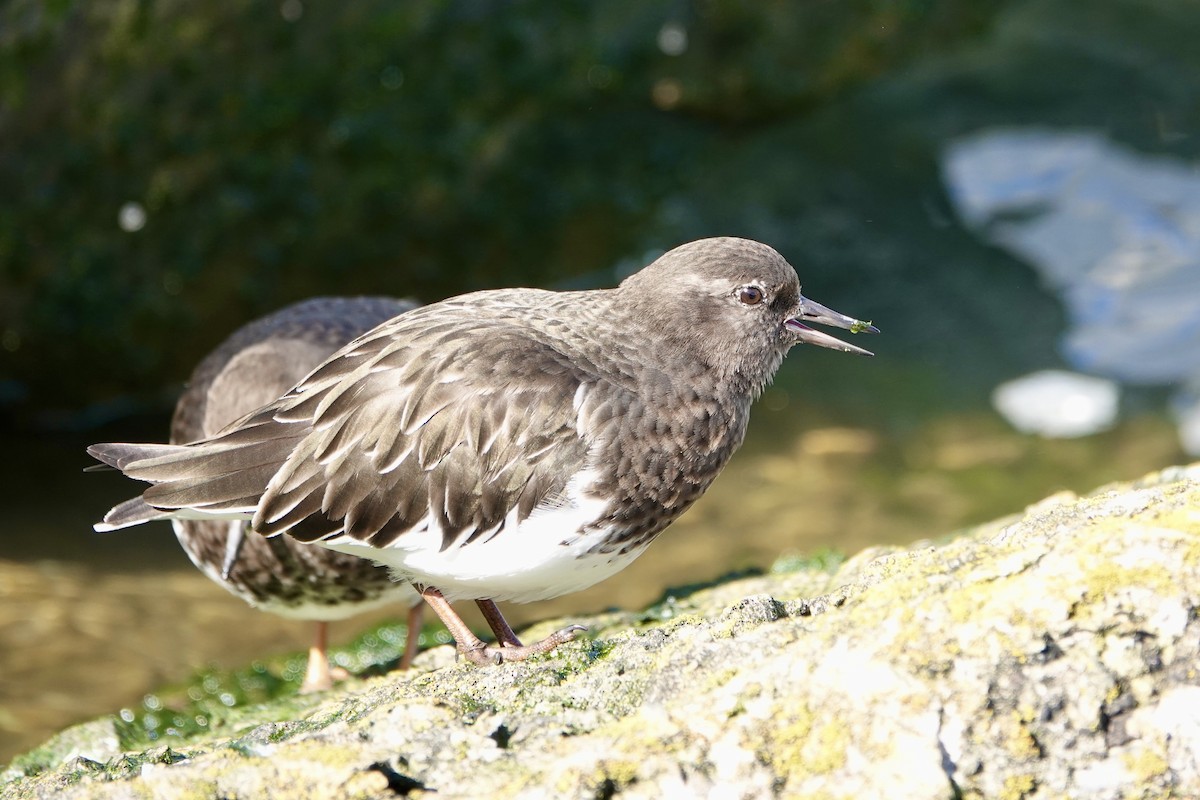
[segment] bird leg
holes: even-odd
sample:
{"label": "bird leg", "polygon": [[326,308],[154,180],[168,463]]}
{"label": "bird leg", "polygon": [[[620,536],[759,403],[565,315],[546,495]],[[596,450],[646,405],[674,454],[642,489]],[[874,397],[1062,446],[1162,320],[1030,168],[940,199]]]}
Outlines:
{"label": "bird leg", "polygon": [[[587,630],[584,626],[572,625],[553,633],[549,636],[530,645],[514,643],[489,646],[477,637],[455,611],[439,590],[433,587],[416,586],[418,591],[443,622],[457,643],[457,651],[473,663],[480,666],[523,660],[535,655],[548,652],[566,642],[573,640],[578,633]],[[516,637],[492,601],[484,601],[479,606],[492,626],[492,610],[487,609],[484,604],[490,604],[495,617],[507,632],[500,638],[509,638],[516,643]]]}
{"label": "bird leg", "polygon": [[300,688],[300,693],[312,693],[332,689],[334,677],[331,671],[327,655],[328,627],[328,622],[318,621],[315,625],[315,633],[314,642],[309,651],[309,656],[304,680]]}
{"label": "bird leg", "polygon": [[407,629],[405,649],[398,666],[402,670],[408,669],[411,665],[418,652],[419,638],[422,626],[424,604],[419,601],[409,609],[407,617]]}
{"label": "bird leg", "polygon": [[[349,677],[349,673],[341,667],[330,667],[327,651],[328,639],[328,622],[318,621],[315,625],[314,643],[310,649],[305,678],[299,690],[300,694],[331,690],[335,680],[340,681]],[[410,608],[408,613],[405,649],[398,666],[402,670],[408,669],[418,652],[424,605],[419,603]]]}
{"label": "bird leg", "polygon": [[221,571],[221,580],[228,581],[239,557],[246,539],[246,533],[247,525],[238,521],[230,526],[229,536],[226,541],[226,548]]}
{"label": "bird leg", "polygon": [[491,600],[476,600],[477,606],[481,612],[497,639],[497,643],[504,647],[522,647],[523,645],[513,630],[506,621],[495,602]]}

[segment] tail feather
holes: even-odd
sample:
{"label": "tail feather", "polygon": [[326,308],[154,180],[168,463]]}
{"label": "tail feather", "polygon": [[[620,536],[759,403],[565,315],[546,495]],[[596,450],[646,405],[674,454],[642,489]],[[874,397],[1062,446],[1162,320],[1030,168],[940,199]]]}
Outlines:
{"label": "tail feather", "polygon": [[148,505],[140,496],[126,501],[112,508],[104,517],[102,522],[94,525],[94,530],[98,532],[107,532],[137,525],[149,521],[169,518],[171,512],[165,512]]}
{"label": "tail feather", "polygon": [[108,466],[124,471],[126,466],[134,462],[167,456],[174,455],[187,448],[180,445],[153,444],[109,443],[90,445],[86,450],[90,455]]}
{"label": "tail feather", "polygon": [[173,480],[155,484],[144,492],[144,499],[158,508],[182,509],[186,508],[203,509],[219,504],[251,497],[256,499],[249,505],[252,511],[257,504],[257,498],[277,469],[276,464],[268,463],[253,468],[209,476],[202,474],[194,478]]}
{"label": "tail feather", "polygon": [[298,438],[291,425],[282,436],[271,430],[258,430],[259,441],[246,434],[186,445],[108,443],[92,445],[87,451],[102,464],[121,470],[128,477],[152,484],[141,496],[114,507],[94,529],[98,531],[112,531],[154,520],[177,518],[239,518],[253,513],[264,489]]}
{"label": "tail feather", "polygon": [[153,483],[202,480],[244,471],[257,470],[270,466],[274,470],[285,459],[300,436],[292,436],[241,444],[229,444],[219,440],[190,446],[183,446],[164,454],[125,463],[123,470],[128,477]]}

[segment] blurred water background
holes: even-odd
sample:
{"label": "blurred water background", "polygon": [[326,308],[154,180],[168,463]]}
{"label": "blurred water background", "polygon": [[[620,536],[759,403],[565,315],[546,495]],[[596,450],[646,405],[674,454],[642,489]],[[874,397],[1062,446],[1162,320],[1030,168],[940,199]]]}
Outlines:
{"label": "blurred water background", "polygon": [[246,320],[314,294],[387,294],[429,301],[477,288],[523,285],[569,288],[610,285],[669,247],[705,235],[741,235],[771,243],[796,265],[809,297],[882,327],[874,360],[798,348],[756,409],[747,445],[711,492],[630,569],[597,588],[553,602],[509,608],[514,622],[651,602],[671,587],[771,565],[779,556],[919,541],[1014,511],[1059,489],[1083,491],[1200,454],[1200,6],[1187,0],[1061,0],[597,3],[404,2],[307,3],[8,0],[0,9],[0,437],[0,763],[67,723],[142,702],[143,694],[207,664],[231,666],[307,644],[305,627],[252,611],[194,571],[163,524],[100,537],[89,525],[131,489],[116,475],[82,474],[92,441],[163,440],[179,385],[202,355]]}

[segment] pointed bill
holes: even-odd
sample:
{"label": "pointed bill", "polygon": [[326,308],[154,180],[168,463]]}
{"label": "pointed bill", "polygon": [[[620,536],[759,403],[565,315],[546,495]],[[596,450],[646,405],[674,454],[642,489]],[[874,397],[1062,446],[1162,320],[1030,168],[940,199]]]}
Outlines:
{"label": "pointed bill", "polygon": [[796,338],[800,342],[851,353],[873,356],[872,352],[842,341],[833,336],[809,327],[806,323],[811,322],[849,330],[852,333],[878,333],[879,329],[868,321],[864,322],[842,314],[802,296],[797,316],[787,320],[784,325]]}

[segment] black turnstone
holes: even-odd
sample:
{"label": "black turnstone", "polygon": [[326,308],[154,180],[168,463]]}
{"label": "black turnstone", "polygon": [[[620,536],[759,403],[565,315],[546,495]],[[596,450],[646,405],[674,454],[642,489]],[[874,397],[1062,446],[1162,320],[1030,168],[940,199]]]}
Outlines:
{"label": "black turnstone", "polygon": [[[329,689],[333,681],[326,650],[329,623],[396,601],[410,605],[407,645],[400,666],[406,668],[415,655],[423,603],[409,585],[392,581],[386,568],[364,559],[284,537],[268,538],[248,533],[246,520],[173,519],[175,533],[190,559],[206,576],[255,607],[288,618],[315,621],[316,631],[301,692]],[[187,443],[216,435],[229,424],[280,396],[347,342],[388,319],[417,307],[414,302],[372,297],[338,298],[329,296],[297,303],[241,327],[198,364],[177,404],[171,426],[171,443]]]}
{"label": "black turnstone", "polygon": [[[583,628],[571,625],[532,645],[521,645],[494,601],[532,602],[588,587],[622,569],[703,493],[743,440],[752,400],[768,385],[791,346],[803,343],[870,355],[808,326],[811,321],[863,333],[878,329],[802,297],[796,271],[773,248],[741,238],[699,240],[674,249],[612,289],[561,293],[532,289],[485,290],[425,306],[385,322],[341,349],[287,392],[210,439],[188,445],[100,444],[88,449],[99,460],[151,485],[142,495],[111,509],[97,530],[111,530],[161,518],[248,520],[257,534],[287,536],[376,560],[416,587],[454,635],[460,653],[479,664],[522,659],[570,640]],[[499,642],[490,647],[472,633],[449,605],[455,599],[475,599]]]}

